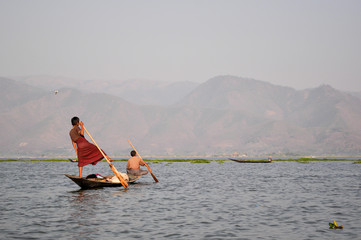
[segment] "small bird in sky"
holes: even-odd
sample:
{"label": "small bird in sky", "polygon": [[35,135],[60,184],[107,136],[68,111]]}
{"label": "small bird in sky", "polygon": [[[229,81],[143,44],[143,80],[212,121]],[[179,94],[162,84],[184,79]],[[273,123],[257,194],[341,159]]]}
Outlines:
{"label": "small bird in sky", "polygon": [[56,96],[58,94],[58,90],[55,90],[54,93]]}

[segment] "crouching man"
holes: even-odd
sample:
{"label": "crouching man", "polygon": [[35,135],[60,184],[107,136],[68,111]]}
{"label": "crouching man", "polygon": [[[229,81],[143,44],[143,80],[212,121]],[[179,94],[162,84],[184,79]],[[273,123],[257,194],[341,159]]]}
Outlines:
{"label": "crouching man", "polygon": [[130,152],[132,158],[128,159],[127,167],[127,171],[128,175],[139,176],[145,175],[149,172],[146,170],[142,170],[141,171],[140,166],[145,166],[145,162],[140,158],[137,156],[136,151],[134,151],[134,150]]}

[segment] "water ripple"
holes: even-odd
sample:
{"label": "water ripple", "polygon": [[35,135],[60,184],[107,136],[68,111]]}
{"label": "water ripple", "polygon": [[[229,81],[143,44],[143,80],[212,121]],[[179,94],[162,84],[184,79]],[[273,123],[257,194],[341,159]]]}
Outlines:
{"label": "water ripple", "polygon": [[[66,173],[77,174],[76,164],[62,162],[46,163],[2,162],[1,166],[5,179],[2,184],[0,199],[0,239],[44,239],[217,239],[361,239],[361,232],[359,222],[361,198],[360,165],[343,162],[322,162],[307,164],[287,162],[267,164],[241,164],[232,162],[203,164],[177,163],[167,165],[154,163],[151,167],[159,180],[156,184],[150,176],[145,176],[126,190],[122,188],[106,188],[94,190],[81,190],[62,174]],[[94,167],[86,166],[84,171],[106,175],[112,174],[106,164],[100,163]],[[328,229],[328,223],[335,220],[344,225],[344,230],[337,231]],[[124,169],[123,163],[116,163],[118,169]]]}

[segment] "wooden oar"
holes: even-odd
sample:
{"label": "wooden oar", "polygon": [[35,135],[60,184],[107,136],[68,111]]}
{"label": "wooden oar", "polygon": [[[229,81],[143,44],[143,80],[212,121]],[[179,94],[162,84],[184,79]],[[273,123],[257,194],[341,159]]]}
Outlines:
{"label": "wooden oar", "polygon": [[83,126],[84,129],[93,142],[101,153],[108,163],[111,169],[114,173],[117,178],[118,178],[120,182],[123,186],[125,188],[129,187],[128,186],[128,184],[126,182],[115,167],[114,166],[109,160],[108,158],[104,153],[99,147],[95,141],[85,127]]}
{"label": "wooden oar", "polygon": [[152,172],[152,171],[146,162],[142,159],[138,152],[132,144],[128,138],[129,145],[130,144],[134,150],[141,160],[143,160],[143,161],[145,164],[145,165],[155,181],[155,182],[159,182],[158,180]]}

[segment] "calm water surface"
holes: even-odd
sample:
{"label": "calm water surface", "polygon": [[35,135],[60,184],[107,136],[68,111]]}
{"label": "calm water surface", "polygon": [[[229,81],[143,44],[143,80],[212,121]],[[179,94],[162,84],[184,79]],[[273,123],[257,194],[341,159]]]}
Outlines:
{"label": "calm water surface", "polygon": [[[270,164],[244,164],[232,162],[202,164],[182,163],[149,165],[160,182],[156,184],[150,175],[145,176],[126,190],[122,188],[106,188],[94,190],[79,190],[78,186],[62,174],[77,174],[77,165],[69,162],[1,162],[0,166],[3,177],[1,184],[0,207],[0,239],[361,239],[361,165],[350,162],[318,162],[306,164],[291,162],[277,162]],[[112,173],[106,162],[102,162],[97,165],[84,167],[84,174],[97,173],[108,176]],[[345,227],[342,231],[329,229],[328,223],[334,220]],[[119,171],[124,171],[125,162],[114,162]]]}

